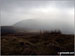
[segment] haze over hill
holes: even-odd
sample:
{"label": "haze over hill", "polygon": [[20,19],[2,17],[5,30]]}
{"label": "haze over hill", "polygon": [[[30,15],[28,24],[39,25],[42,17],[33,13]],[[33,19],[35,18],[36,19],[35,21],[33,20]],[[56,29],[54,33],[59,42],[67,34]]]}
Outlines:
{"label": "haze over hill", "polygon": [[46,30],[50,31],[53,30],[61,30],[63,33],[72,34],[74,33],[74,0],[69,1],[65,0],[67,1],[60,0],[62,1],[50,0],[52,1],[44,0],[46,1],[40,0],[42,1],[36,0],[35,1],[31,0],[27,1],[29,0],[1,0],[1,4],[0,2],[1,6],[1,23],[0,25],[3,26],[12,26],[16,27],[17,26],[16,30],[17,29],[19,28],[19,30],[21,29],[22,31],[22,29],[26,30],[28,29],[29,31],[33,30],[31,31]]}
{"label": "haze over hill", "polygon": [[[14,23],[14,27],[16,27],[16,29],[23,30],[23,31],[27,29],[30,31],[34,32],[35,31],[36,32],[42,30],[40,31],[44,31],[48,30],[46,31],[59,30],[63,32],[61,33],[68,34],[74,34],[74,27],[72,25],[72,28],[70,24],[69,26],[69,24],[65,22],[64,23],[60,22],[62,23],[58,22],[53,22],[45,20],[47,21],[46,23],[43,19],[43,21],[41,21],[37,19],[31,19],[29,20],[24,20],[19,22],[15,24]],[[49,25],[49,23],[50,23],[50,24]]]}

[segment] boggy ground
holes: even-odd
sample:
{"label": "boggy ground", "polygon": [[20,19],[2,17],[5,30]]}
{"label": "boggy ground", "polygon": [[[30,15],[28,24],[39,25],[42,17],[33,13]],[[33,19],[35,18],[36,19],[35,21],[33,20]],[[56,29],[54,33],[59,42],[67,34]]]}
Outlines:
{"label": "boggy ground", "polygon": [[53,33],[45,32],[43,33],[25,33],[19,34],[21,33],[12,34],[2,35],[1,40],[1,54],[4,55],[54,55],[59,53],[57,52],[63,52],[61,51],[65,52],[65,51],[69,52],[73,52],[74,50],[74,35],[69,35],[58,33]]}

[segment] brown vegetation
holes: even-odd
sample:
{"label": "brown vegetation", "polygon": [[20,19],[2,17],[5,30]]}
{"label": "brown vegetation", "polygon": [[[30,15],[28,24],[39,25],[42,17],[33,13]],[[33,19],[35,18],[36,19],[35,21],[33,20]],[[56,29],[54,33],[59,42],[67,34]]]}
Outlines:
{"label": "brown vegetation", "polygon": [[74,35],[70,35],[62,34],[59,30],[58,32],[54,31],[50,32],[46,31],[46,32],[41,33],[43,32],[37,33],[29,33],[17,34],[19,33],[13,34],[8,34],[3,36],[2,34],[1,41],[1,54],[4,55],[9,55],[7,54],[12,55],[51,55],[58,54],[58,52],[64,51],[68,51],[68,52],[72,51],[73,53],[74,49]]}

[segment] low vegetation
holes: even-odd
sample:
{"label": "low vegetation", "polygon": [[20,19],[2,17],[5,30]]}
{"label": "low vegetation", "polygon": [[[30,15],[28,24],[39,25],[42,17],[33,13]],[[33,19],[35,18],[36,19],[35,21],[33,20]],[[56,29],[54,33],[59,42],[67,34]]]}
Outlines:
{"label": "low vegetation", "polygon": [[12,34],[2,35],[1,40],[1,54],[4,55],[55,55],[59,53],[57,52],[73,52],[74,50],[74,35],[70,35],[62,34],[61,31],[54,31],[50,32],[46,31],[45,32],[33,33],[18,33]]}

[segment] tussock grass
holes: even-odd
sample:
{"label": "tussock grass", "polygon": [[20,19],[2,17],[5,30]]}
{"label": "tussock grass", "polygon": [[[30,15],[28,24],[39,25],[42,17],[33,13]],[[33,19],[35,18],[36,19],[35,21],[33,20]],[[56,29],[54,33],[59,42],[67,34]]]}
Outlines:
{"label": "tussock grass", "polygon": [[69,51],[67,52],[72,51],[73,53],[74,49],[74,35],[70,35],[62,34],[61,31],[54,31],[48,32],[50,31],[41,32],[41,31],[38,33],[28,33],[30,34],[26,33],[21,34],[23,33],[20,34],[22,35],[16,34],[18,33],[12,34],[2,35],[1,40],[2,40],[1,43],[1,54],[6,55],[33,55],[31,54],[40,55],[48,55],[46,54],[51,55],[52,55],[56,54],[61,51],[67,51],[65,52]]}

